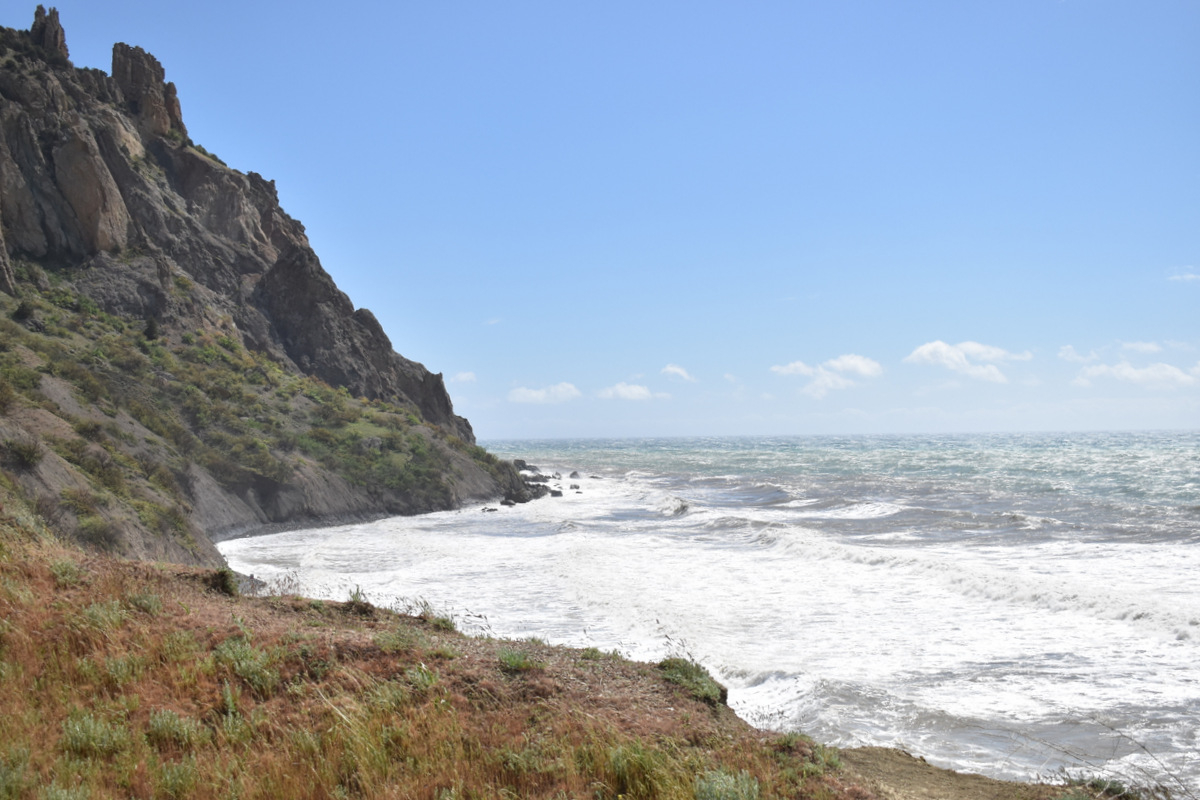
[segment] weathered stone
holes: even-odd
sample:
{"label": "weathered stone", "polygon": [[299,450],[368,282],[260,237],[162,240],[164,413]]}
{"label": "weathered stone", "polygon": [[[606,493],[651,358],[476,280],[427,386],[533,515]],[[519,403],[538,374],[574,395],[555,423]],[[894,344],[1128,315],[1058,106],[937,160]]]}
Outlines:
{"label": "weathered stone", "polygon": [[50,55],[65,59],[69,58],[69,53],[66,43],[64,30],[60,22],[57,9],[52,7],[47,11],[42,5],[38,5],[35,11],[34,22],[30,30],[30,36],[33,43],[41,47]]}
{"label": "weathered stone", "polygon": [[157,59],[139,47],[132,47],[123,43],[116,43],[113,48],[112,75],[123,96],[127,110],[137,118],[142,128],[150,135],[166,135],[174,131],[182,140],[187,138],[175,86],[165,82],[165,71]]}
{"label": "weathered stone", "polygon": [[7,254],[7,250],[5,245],[2,227],[0,227],[0,290],[10,295],[16,296],[16,282],[14,273],[9,259]]}
{"label": "weathered stone", "polygon": [[[98,70],[72,68],[57,11],[39,8],[31,32],[4,31],[6,37],[27,36],[36,47],[31,56],[0,69],[0,292],[47,291],[52,283],[89,298],[101,308],[171,342],[199,330],[217,332],[274,360],[283,371],[303,372],[367,398],[388,400],[418,412],[424,421],[469,444],[475,443],[470,423],[455,414],[442,377],[397,354],[373,313],[355,307],[322,267],[300,224],[281,209],[274,182],[232,169],[189,141],[176,90],[158,60],[140,48],[115,44],[111,77]],[[369,519],[383,514],[428,511],[433,500],[398,492],[369,492],[320,465],[305,462],[281,482],[258,476],[218,483],[206,469],[193,463],[178,478],[201,551],[188,556],[172,544],[133,537],[124,552],[131,556],[220,561],[205,537],[219,538],[269,526]],[[445,505],[501,497],[515,504],[546,493],[546,486],[528,487],[510,464],[483,469],[463,447],[425,426],[413,426],[447,460]],[[121,422],[134,441],[147,442],[158,436],[127,416]],[[69,468],[49,457],[44,471],[60,469],[42,488],[57,498],[53,484],[67,479]],[[65,409],[77,402],[69,384],[57,386],[54,403]],[[383,450],[384,439],[368,438],[360,446],[365,455]],[[32,330],[47,329],[33,314],[19,321]],[[81,419],[101,412],[76,405],[71,413]]]}
{"label": "weathered stone", "polygon": [[73,211],[83,237],[83,242],[87,252],[119,251],[127,245],[131,220],[116,183],[100,155],[98,146],[88,127],[81,120],[65,132],[63,140],[54,150],[54,178],[61,193]]}

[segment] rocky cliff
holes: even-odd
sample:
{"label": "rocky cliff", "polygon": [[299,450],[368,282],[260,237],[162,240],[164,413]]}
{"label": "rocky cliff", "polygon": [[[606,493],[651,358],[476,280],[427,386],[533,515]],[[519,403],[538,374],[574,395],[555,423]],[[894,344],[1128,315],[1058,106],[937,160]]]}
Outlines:
{"label": "rocky cliff", "polygon": [[[0,28],[0,306],[8,319],[0,343],[0,439],[5,445],[7,480],[77,531],[93,518],[108,526],[102,542],[131,555],[211,562],[215,557],[207,538],[264,525],[451,507],[468,499],[522,494],[516,472],[477,449],[469,422],[455,414],[441,376],[397,354],[371,311],[356,308],[321,266],[300,223],[281,210],[273,181],[231,169],[188,137],[177,92],[158,60],[137,46],[114,45],[111,73],[73,67],[58,12],[38,7],[29,32]],[[138,503],[166,509],[185,546],[175,547]],[[96,485],[103,461],[116,488]],[[46,457],[30,455],[40,445]]]}

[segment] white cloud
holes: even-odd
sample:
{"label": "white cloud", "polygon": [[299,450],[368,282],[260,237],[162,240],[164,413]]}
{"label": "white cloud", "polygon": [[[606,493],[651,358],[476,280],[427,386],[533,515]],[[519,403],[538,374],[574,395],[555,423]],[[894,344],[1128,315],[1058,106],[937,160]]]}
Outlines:
{"label": "white cloud", "polygon": [[976,362],[993,362],[1013,360],[1031,360],[1032,354],[1027,351],[1023,353],[1012,353],[1000,348],[969,341],[954,346],[938,340],[920,346],[903,360],[908,363],[931,364],[944,367],[952,371],[980,380],[998,383],[1007,383],[1007,378],[994,363],[981,364]]}
{"label": "white cloud", "polygon": [[857,385],[845,373],[865,378],[873,378],[882,374],[883,369],[880,364],[872,359],[854,354],[846,354],[826,361],[816,367],[811,367],[800,361],[796,361],[789,364],[772,366],[771,371],[783,376],[800,375],[813,378],[801,391],[817,399],[824,397],[829,391],[848,388]]}
{"label": "white cloud", "polygon": [[1018,354],[1009,352],[1001,348],[987,345],[972,341],[961,342],[957,347],[969,358],[980,361],[999,362],[1010,360],[1028,361],[1032,359],[1032,354],[1028,351]]}
{"label": "white cloud", "polygon": [[454,375],[450,380],[457,383],[472,383],[476,381],[476,375],[472,372],[468,371],[466,372],[460,372]]}
{"label": "white cloud", "polygon": [[605,388],[599,392],[599,397],[603,399],[617,399],[638,401],[669,398],[669,394],[661,393],[654,393],[646,386],[621,382],[613,386]]}
{"label": "white cloud", "polygon": [[800,375],[811,376],[815,372],[814,368],[807,365],[800,361],[796,361],[782,366],[776,365],[771,367],[770,370],[779,375]]}
{"label": "white cloud", "polygon": [[1193,267],[1187,267],[1178,273],[1169,277],[1168,279],[1174,281],[1181,281],[1185,282],[1196,281],[1200,281],[1200,274],[1197,274]]}
{"label": "white cloud", "polygon": [[1196,385],[1200,380],[1197,376],[1200,371],[1200,363],[1190,374],[1175,366],[1163,363],[1157,363],[1141,368],[1135,367],[1127,361],[1122,361],[1115,365],[1098,365],[1084,368],[1074,382],[1078,385],[1089,386],[1094,378],[1111,378],[1123,382],[1155,388],[1173,388]]}
{"label": "white cloud", "polygon": [[559,403],[571,400],[581,396],[581,392],[572,384],[567,382],[564,382],[542,389],[530,389],[523,387],[515,388],[508,393],[508,401],[518,403],[547,404]]}
{"label": "white cloud", "polygon": [[853,354],[846,354],[825,362],[822,367],[839,372],[849,372],[857,374],[863,377],[875,377],[883,373],[882,366],[877,362],[869,358]]}
{"label": "white cloud", "polygon": [[1098,359],[1099,357],[1094,350],[1089,352],[1087,356],[1082,355],[1076,351],[1072,345],[1065,345],[1059,348],[1058,357],[1063,360],[1075,363],[1089,363]]}
{"label": "white cloud", "polygon": [[1161,352],[1162,348],[1160,345],[1154,342],[1125,342],[1121,344],[1123,350],[1139,353],[1150,354]]}
{"label": "white cloud", "polygon": [[668,364],[661,370],[661,374],[672,375],[689,382],[696,382],[696,378],[690,375],[684,367],[674,364]]}

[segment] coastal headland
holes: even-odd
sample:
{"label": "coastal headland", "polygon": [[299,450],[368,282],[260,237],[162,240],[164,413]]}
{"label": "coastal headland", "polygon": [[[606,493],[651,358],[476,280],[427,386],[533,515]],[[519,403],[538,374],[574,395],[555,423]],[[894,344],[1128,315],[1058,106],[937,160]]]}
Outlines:
{"label": "coastal headland", "polygon": [[944,772],[893,750],[834,751],[797,734],[772,734],[750,728],[713,695],[712,680],[696,664],[636,664],[614,654],[464,637],[432,609],[385,610],[355,595],[335,604],[295,596],[243,597],[212,542],[248,532],[453,508],[474,500],[528,501],[530,494],[515,468],[478,447],[468,420],[456,415],[441,376],[398,354],[371,312],[354,306],[319,263],[300,224],[282,210],[272,181],[230,168],[187,135],[179,95],[157,59],[137,46],[115,44],[111,72],[73,67],[59,13],[38,6],[30,30],[0,29],[0,617],[0,798],[172,797],[572,797],[1053,798],[1083,789],[1004,783]]}

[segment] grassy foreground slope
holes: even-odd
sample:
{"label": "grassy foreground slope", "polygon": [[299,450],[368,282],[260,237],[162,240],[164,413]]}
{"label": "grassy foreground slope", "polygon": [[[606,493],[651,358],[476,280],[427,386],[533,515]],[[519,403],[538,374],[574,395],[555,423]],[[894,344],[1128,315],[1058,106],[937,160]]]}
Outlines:
{"label": "grassy foreground slope", "polygon": [[333,604],[296,597],[236,597],[229,572],[113,559],[59,543],[7,485],[0,531],[0,798],[503,797],[869,797],[839,778],[834,754],[802,737],[761,733],[748,727],[708,691],[705,675],[677,662],[659,666],[629,662],[610,654],[461,636],[447,621],[428,614],[412,616],[375,608],[359,597]]}
{"label": "grassy foreground slope", "polygon": [[[415,615],[377,608],[359,596],[337,604],[293,596],[239,597],[232,572],[125,560],[62,544],[0,474],[0,799],[73,800],[88,798],[656,798],[821,798],[825,800],[946,798],[1047,800],[1064,794],[1065,788],[1010,784],[941,771],[894,751],[848,751],[844,756],[799,734],[775,734],[752,729],[722,703],[722,689],[697,666],[674,658],[655,665],[631,662],[609,653],[463,636],[429,610]],[[1103,796],[1073,789],[1072,797]]]}

